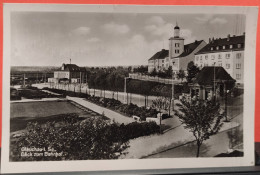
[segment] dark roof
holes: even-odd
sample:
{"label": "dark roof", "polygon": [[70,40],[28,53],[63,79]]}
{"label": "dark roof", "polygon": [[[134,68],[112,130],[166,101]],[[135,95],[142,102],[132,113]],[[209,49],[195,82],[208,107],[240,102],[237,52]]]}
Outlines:
{"label": "dark roof", "polygon": [[82,72],[87,70],[83,67],[80,67],[75,64],[63,64],[64,68],[64,70],[72,72],[80,72],[81,71]]}
{"label": "dark roof", "polygon": [[[245,40],[245,35],[240,35],[242,36],[231,36],[226,38],[212,39],[209,44],[206,45],[206,46],[196,53],[197,54],[207,53],[216,52],[221,52],[233,50],[244,50]],[[230,49],[229,45],[233,45],[233,47],[234,48]],[[241,48],[238,48],[238,44],[241,44]],[[219,48],[219,50],[217,50],[217,45]],[[224,50],[223,47],[223,46],[226,46]],[[213,50],[210,49],[213,48]]]}
{"label": "dark roof", "polygon": [[195,42],[188,44],[184,45],[184,52],[180,55],[174,58],[184,57],[192,53],[203,41],[203,40],[198,41],[196,40]]}
{"label": "dark roof", "polygon": [[231,81],[235,82],[235,81],[226,71],[223,67],[216,67],[210,66],[208,67],[203,67],[199,73],[197,75],[193,81],[193,83],[198,83],[200,85],[213,85],[214,81],[214,71],[215,73],[215,82],[226,81],[233,82]]}
{"label": "dark roof", "polygon": [[162,50],[153,55],[149,60],[163,59],[169,56],[169,50],[162,49]]}

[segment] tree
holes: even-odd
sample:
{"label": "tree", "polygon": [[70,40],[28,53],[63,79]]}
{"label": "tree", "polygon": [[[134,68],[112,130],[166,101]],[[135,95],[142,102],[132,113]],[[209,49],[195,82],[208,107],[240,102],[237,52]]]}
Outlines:
{"label": "tree", "polygon": [[167,70],[165,71],[166,75],[168,78],[172,78],[173,72],[172,66],[169,66]]}
{"label": "tree", "polygon": [[199,72],[200,70],[199,69],[196,65],[195,66],[193,61],[192,61],[188,63],[187,70],[188,74],[186,78],[188,83],[190,83],[195,76],[196,78],[196,76]]}
{"label": "tree", "polygon": [[184,128],[189,130],[193,135],[195,138],[197,146],[197,152],[196,156],[199,157],[200,150],[201,144],[202,146],[203,141],[207,140],[211,136],[218,133],[223,124],[223,120],[222,122],[223,116],[219,114],[220,110],[220,105],[211,101],[197,100],[193,100],[190,102],[184,99],[180,102],[182,103],[176,105],[179,106],[179,111],[176,111],[176,114],[179,118],[182,124],[184,124]]}
{"label": "tree", "polygon": [[[170,104],[171,106],[170,101],[168,98],[164,97],[160,97],[156,98],[156,99],[152,101],[152,103],[151,107],[156,109],[160,112],[158,113],[162,113],[162,110],[166,110],[164,111],[170,110]],[[161,115],[160,117],[160,134],[161,132]]]}
{"label": "tree", "polygon": [[185,73],[184,70],[180,69],[178,73],[177,74],[177,78],[182,80],[180,81],[182,82],[185,77]]}

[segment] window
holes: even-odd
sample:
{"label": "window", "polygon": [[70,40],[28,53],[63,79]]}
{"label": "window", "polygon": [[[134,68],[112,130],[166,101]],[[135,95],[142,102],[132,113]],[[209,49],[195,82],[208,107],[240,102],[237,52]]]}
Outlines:
{"label": "window", "polygon": [[221,54],[219,54],[218,57],[218,59],[221,59]]}
{"label": "window", "polygon": [[236,74],[236,79],[239,80],[241,79],[241,74]]}
{"label": "window", "polygon": [[223,46],[223,50],[224,49],[227,47]]}
{"label": "window", "polygon": [[164,67],[164,64],[162,64],[162,67]]}
{"label": "window", "polygon": [[175,47],[180,47],[180,44],[179,43],[175,43]]}
{"label": "window", "polygon": [[211,55],[212,60],[216,59],[215,58],[215,55]]}
{"label": "window", "polygon": [[226,59],[229,59],[230,58],[230,54],[228,54],[230,53],[226,54]]}
{"label": "window", "polygon": [[236,56],[237,59],[241,58],[241,53],[237,53]]}
{"label": "window", "polygon": [[237,47],[240,48],[241,48],[242,45],[241,44],[237,44]]}
{"label": "window", "polygon": [[178,54],[179,52],[179,50],[175,50],[175,53]]}
{"label": "window", "polygon": [[213,50],[213,47],[211,47],[211,50]]}
{"label": "window", "polygon": [[204,61],[203,60],[201,55],[200,58],[200,62]]}
{"label": "window", "polygon": [[221,66],[222,66],[222,62],[219,62],[218,65]]}
{"label": "window", "polygon": [[226,64],[226,69],[230,69],[230,64]]}
{"label": "window", "polygon": [[162,63],[164,63],[164,60],[162,60]]}
{"label": "window", "polygon": [[230,49],[234,48],[233,47],[233,45],[230,45]]}
{"label": "window", "polygon": [[219,46],[218,47],[217,45],[216,50],[219,50]]}
{"label": "window", "polygon": [[241,69],[241,63],[237,63],[236,65],[236,69]]}
{"label": "window", "polygon": [[205,55],[205,59],[207,60],[208,59],[208,55]]}

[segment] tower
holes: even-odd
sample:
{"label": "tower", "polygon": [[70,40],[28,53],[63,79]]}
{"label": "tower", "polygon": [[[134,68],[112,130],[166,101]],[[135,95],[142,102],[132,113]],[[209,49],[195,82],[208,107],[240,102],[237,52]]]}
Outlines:
{"label": "tower", "polygon": [[178,57],[179,55],[183,53],[184,49],[184,38],[181,38],[180,35],[180,28],[176,22],[176,26],[174,28],[174,36],[169,39],[169,55],[170,59],[175,58],[173,57]]}

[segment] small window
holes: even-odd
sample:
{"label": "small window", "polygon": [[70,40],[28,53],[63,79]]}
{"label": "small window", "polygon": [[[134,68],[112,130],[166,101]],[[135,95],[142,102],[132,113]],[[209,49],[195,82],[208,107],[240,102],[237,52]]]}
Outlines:
{"label": "small window", "polygon": [[236,65],[236,69],[241,69],[241,63],[237,63]]}
{"label": "small window", "polygon": [[178,54],[179,52],[179,50],[175,50],[175,53]]}
{"label": "small window", "polygon": [[215,55],[213,55],[211,57],[213,61],[215,59]]}
{"label": "small window", "polygon": [[205,55],[205,59],[207,60],[208,59],[208,55]]}
{"label": "small window", "polygon": [[219,62],[218,65],[221,66],[222,66],[222,62]]}
{"label": "small window", "polygon": [[230,58],[230,54],[228,54],[230,53],[226,54],[226,58],[229,59]]}
{"label": "small window", "polygon": [[224,46],[221,48],[225,49],[227,47]]}
{"label": "small window", "polygon": [[241,53],[237,53],[236,56],[237,59],[240,59],[241,57]]}
{"label": "small window", "polygon": [[243,45],[239,44],[237,46],[238,48],[242,48],[240,47]]}
{"label": "small window", "polygon": [[241,74],[236,74],[236,79],[239,80],[241,79]]}
{"label": "small window", "polygon": [[211,50],[213,50],[213,47],[211,47]]}
{"label": "small window", "polygon": [[218,59],[221,59],[221,54],[219,54],[218,57]]}
{"label": "small window", "polygon": [[230,45],[230,49],[234,48],[233,47],[233,45]]}
{"label": "small window", "polygon": [[216,50],[219,50],[219,46],[218,47],[217,45]]}
{"label": "small window", "polygon": [[164,63],[164,60],[162,60],[162,63]]}
{"label": "small window", "polygon": [[226,69],[230,69],[230,64],[226,64]]}

